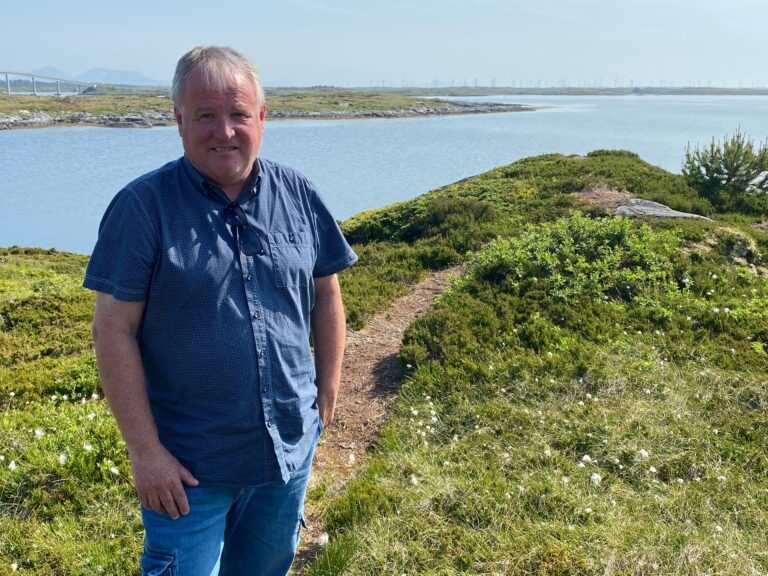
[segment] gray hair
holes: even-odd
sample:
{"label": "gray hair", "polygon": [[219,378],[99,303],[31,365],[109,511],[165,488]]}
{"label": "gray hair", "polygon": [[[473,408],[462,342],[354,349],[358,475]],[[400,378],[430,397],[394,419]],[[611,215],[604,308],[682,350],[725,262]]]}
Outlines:
{"label": "gray hair", "polygon": [[223,89],[233,77],[240,75],[253,81],[258,103],[262,104],[265,100],[264,92],[257,69],[245,56],[232,48],[219,46],[197,46],[186,53],[180,58],[177,64],[171,90],[171,98],[175,106],[180,106],[181,94],[184,83],[192,72],[199,70],[202,75],[207,86],[218,89]]}

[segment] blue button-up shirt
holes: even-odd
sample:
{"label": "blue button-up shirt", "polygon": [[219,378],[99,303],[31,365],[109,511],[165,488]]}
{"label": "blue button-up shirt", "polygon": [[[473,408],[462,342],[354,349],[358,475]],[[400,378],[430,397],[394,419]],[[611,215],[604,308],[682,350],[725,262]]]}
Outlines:
{"label": "blue button-up shirt", "polygon": [[229,201],[219,188],[205,179],[184,157],[135,180],[120,191],[108,207],[100,226],[98,240],[86,272],[84,286],[124,301],[144,301],[146,305],[138,336],[149,400],[161,442],[204,485],[259,485],[282,477],[285,482],[306,459],[319,425],[314,364],[309,342],[310,316],[314,303],[314,278],[338,273],[358,260],[312,184],[294,170],[260,158],[256,162],[254,175],[237,200],[246,214],[251,232],[241,235],[240,242],[255,242],[254,231],[264,248],[263,255],[245,246],[240,251],[232,229],[221,216]]}

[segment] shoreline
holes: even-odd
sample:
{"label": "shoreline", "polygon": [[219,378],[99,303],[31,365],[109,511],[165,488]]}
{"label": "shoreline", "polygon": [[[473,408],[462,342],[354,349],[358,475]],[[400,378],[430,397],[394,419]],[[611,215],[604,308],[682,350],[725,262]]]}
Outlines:
{"label": "shoreline", "polygon": [[[457,102],[442,103],[438,106],[433,106],[414,108],[397,108],[386,110],[354,111],[336,111],[328,110],[306,111],[267,111],[267,120],[292,120],[299,119],[326,120],[392,118],[407,118],[454,115],[500,113],[537,111],[539,107],[517,104]],[[127,114],[98,115],[82,112],[54,116],[48,113],[23,111],[14,115],[0,115],[0,130],[7,130],[31,128],[44,128],[62,126],[90,126],[114,128],[146,128],[172,126],[176,124],[174,114],[170,111],[143,111]]]}

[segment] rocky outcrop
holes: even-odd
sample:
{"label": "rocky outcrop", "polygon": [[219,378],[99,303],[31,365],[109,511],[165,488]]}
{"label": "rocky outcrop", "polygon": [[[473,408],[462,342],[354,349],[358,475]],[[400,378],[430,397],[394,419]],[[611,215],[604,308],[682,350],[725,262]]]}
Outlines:
{"label": "rocky outcrop", "polygon": [[632,198],[627,205],[623,205],[616,208],[614,212],[618,215],[633,217],[639,216],[665,218],[696,218],[711,221],[713,220],[701,215],[677,211],[671,209],[665,205],[655,202],[647,200]]}
{"label": "rocky outcrop", "polygon": [[[44,127],[59,125],[90,125],[94,126],[139,128],[143,127],[166,126],[176,124],[172,111],[144,111],[122,115],[96,115],[84,112],[53,116],[47,113],[21,110],[13,115],[0,114],[0,129]],[[515,104],[475,103],[456,102],[442,103],[439,105],[416,108],[405,108],[377,111],[347,111],[325,110],[300,112],[268,111],[267,117],[273,119],[353,119],[376,118],[394,118],[462,114],[472,114],[531,111],[536,108]]]}
{"label": "rocky outcrop", "polygon": [[45,127],[59,125],[88,125],[112,127],[140,127],[167,126],[176,122],[171,111],[145,111],[121,115],[96,115],[85,112],[79,112],[57,116],[54,116],[44,112],[32,112],[21,110],[13,115],[6,115],[0,114],[0,129]]}

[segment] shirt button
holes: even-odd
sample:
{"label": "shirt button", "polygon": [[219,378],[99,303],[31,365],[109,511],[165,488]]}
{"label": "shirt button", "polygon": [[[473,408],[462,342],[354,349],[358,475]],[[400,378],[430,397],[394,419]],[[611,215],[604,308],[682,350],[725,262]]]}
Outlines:
{"label": "shirt button", "polygon": [[268,392],[268,387],[264,387],[263,389],[263,393],[264,391],[265,393]]}
{"label": "shirt button", "polygon": [[259,312],[257,311],[253,313],[252,316],[254,319],[258,319],[260,316]]}
{"label": "shirt button", "polygon": [[246,275],[245,280],[247,281],[251,281],[253,277],[250,273]]}
{"label": "shirt button", "polygon": [[264,358],[265,354],[263,350],[259,351],[259,358]]}

